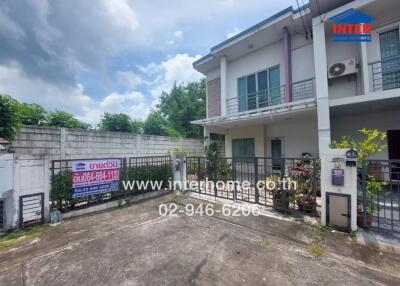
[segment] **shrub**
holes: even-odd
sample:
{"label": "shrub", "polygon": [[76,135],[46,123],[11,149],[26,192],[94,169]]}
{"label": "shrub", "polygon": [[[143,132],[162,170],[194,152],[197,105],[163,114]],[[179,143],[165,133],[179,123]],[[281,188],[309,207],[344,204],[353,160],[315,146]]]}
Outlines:
{"label": "shrub", "polygon": [[[172,178],[172,173],[171,168],[169,164],[164,164],[162,165],[154,165],[132,166],[128,167],[127,172],[126,179],[130,181],[163,181],[162,188],[168,187],[168,181]],[[149,184],[146,190],[147,191],[151,190],[151,185]]]}
{"label": "shrub", "polygon": [[21,124],[19,115],[18,110],[19,103],[9,95],[4,95],[0,94],[0,137],[8,140],[12,140],[15,135],[18,131]]}

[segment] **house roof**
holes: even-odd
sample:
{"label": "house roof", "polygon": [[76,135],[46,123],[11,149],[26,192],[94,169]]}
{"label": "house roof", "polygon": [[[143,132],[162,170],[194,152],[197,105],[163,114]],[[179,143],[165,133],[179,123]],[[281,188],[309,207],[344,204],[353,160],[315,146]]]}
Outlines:
{"label": "house roof", "polygon": [[309,3],[306,4],[297,9],[293,9],[293,7],[289,7],[277,13],[258,23],[245,30],[214,46],[210,49],[211,52],[193,63],[194,66],[206,61],[212,57],[213,52],[227,45],[240,38],[248,35],[262,27],[267,24],[271,22],[288,13],[292,13],[295,14],[305,10],[310,7]]}
{"label": "house roof", "polygon": [[345,24],[354,23],[371,23],[374,19],[374,17],[372,17],[362,12],[355,9],[351,8],[333,17],[329,18],[329,20],[331,20],[337,23]]}

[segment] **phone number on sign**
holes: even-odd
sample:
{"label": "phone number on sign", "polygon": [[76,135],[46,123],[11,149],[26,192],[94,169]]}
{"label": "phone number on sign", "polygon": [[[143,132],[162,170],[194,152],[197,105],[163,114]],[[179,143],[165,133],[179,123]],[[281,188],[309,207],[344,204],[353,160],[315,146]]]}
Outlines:
{"label": "phone number on sign", "polygon": [[221,208],[216,207],[212,204],[198,204],[200,205],[187,204],[183,207],[174,203],[167,204],[163,204],[159,205],[159,212],[160,216],[176,215],[180,214],[184,214],[188,216],[192,216],[196,215],[203,216],[212,216],[215,214],[221,214],[224,216],[248,216],[252,215],[255,216],[259,216],[260,212],[258,208],[254,208],[250,206],[244,205],[238,205],[236,204],[232,205],[228,205],[224,204]]}
{"label": "phone number on sign", "polygon": [[119,170],[106,170],[104,171],[99,171],[79,172],[73,173],[73,184],[91,183],[96,182],[103,182],[117,180],[119,179]]}

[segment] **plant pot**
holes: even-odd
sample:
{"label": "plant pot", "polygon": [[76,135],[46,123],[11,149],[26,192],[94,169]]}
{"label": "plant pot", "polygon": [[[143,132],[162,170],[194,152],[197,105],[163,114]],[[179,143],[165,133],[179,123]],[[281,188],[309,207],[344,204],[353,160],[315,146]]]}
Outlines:
{"label": "plant pot", "polygon": [[282,200],[282,196],[281,192],[275,192],[273,196],[273,207],[278,210],[288,210],[289,208],[289,202],[287,196],[285,201]]}
{"label": "plant pot", "polygon": [[[364,212],[362,211],[358,211],[357,214],[357,225],[360,227],[364,227]],[[373,216],[372,214],[368,213],[367,214],[367,224],[365,225],[370,226],[372,224]]]}
{"label": "plant pot", "polygon": [[218,177],[218,180],[223,182],[227,182],[228,180],[228,175],[226,174],[222,174],[224,175],[220,174]]}
{"label": "plant pot", "polygon": [[296,202],[297,202],[298,210],[307,213],[313,213],[311,212],[315,211],[315,203],[312,201],[305,201],[297,199]]}

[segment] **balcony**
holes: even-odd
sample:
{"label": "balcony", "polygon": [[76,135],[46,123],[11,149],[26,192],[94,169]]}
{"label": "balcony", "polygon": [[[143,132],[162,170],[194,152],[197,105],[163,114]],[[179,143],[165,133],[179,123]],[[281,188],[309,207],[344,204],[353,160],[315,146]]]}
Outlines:
{"label": "balcony", "polygon": [[253,93],[248,94],[245,100],[240,101],[237,97],[231,98],[226,100],[227,115],[232,115],[259,109],[267,110],[279,105],[290,103],[297,102],[308,99],[315,98],[315,78],[311,78],[293,83],[290,86],[292,94],[290,102],[286,102],[286,94],[287,90],[286,85],[282,85],[278,87],[271,88]]}
{"label": "balcony", "polygon": [[393,89],[400,88],[400,57],[393,57],[393,58],[375,62],[369,64],[372,76],[372,85],[373,91],[380,91]]}

